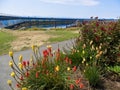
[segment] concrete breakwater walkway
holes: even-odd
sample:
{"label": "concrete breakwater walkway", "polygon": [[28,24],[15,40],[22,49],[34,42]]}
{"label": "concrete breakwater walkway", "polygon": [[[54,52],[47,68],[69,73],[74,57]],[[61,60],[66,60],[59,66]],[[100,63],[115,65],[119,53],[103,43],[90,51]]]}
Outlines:
{"label": "concrete breakwater walkway", "polygon": [[[12,77],[10,77],[10,72],[11,74],[12,70],[9,66],[9,62],[11,59],[8,54],[6,55],[4,55],[0,56],[0,90],[10,90],[9,85],[8,87],[7,81],[8,79],[12,79]],[[52,45],[52,49],[55,50],[58,48],[58,44],[60,49],[61,47],[61,49],[64,48],[69,49],[68,46],[70,47],[74,46],[73,45],[74,40],[70,40],[66,41],[60,42],[54,44],[50,44]],[[14,58],[17,62],[19,55],[23,55],[23,60],[29,60],[31,55],[32,55],[32,50],[24,50],[26,51],[15,52],[14,54]],[[46,46],[42,45],[44,46],[41,46],[40,51],[41,52],[46,49]]]}

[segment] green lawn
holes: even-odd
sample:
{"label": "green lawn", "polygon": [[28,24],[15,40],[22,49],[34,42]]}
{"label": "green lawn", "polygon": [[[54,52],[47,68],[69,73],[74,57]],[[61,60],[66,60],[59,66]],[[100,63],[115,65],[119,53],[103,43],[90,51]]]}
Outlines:
{"label": "green lawn", "polygon": [[74,32],[76,31],[72,31],[62,30],[49,30],[51,31],[47,31],[46,33],[53,36],[54,37],[49,38],[49,40],[48,41],[52,43],[54,42],[58,42],[63,41],[70,39],[75,38],[80,34],[76,33]]}
{"label": "green lawn", "polygon": [[15,38],[16,37],[11,34],[3,31],[0,31],[0,55],[3,54],[7,53],[9,50],[11,46],[10,47],[10,42],[14,40]]}

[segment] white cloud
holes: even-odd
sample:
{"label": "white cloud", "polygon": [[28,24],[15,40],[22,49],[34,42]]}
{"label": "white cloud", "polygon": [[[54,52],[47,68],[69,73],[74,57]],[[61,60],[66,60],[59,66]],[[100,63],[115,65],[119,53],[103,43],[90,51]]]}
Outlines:
{"label": "white cloud", "polygon": [[40,0],[40,1],[48,3],[52,3],[63,4],[67,4],[70,5],[68,4],[73,5],[79,5],[90,6],[94,6],[99,4],[100,2],[97,0]]}

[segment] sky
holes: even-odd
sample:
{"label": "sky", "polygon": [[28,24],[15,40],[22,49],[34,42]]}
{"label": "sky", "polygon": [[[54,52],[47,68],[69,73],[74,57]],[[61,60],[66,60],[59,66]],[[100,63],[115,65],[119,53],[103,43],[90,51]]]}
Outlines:
{"label": "sky", "polygon": [[46,17],[51,17],[68,18],[90,18],[91,16],[95,17],[98,16],[100,18],[115,18],[115,19],[119,17],[120,15],[120,0],[0,0],[0,13],[5,14],[11,15],[26,16]]}

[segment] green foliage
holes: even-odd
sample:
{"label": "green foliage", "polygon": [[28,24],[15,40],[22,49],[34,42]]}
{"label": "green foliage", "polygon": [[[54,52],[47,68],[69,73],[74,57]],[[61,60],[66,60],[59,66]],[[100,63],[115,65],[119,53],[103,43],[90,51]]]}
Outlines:
{"label": "green foliage", "polygon": [[50,30],[46,32],[48,35],[53,35],[53,37],[48,39],[48,41],[53,42],[57,42],[64,41],[69,39],[76,38],[78,35],[78,33],[74,33],[73,31],[59,30]]}
{"label": "green foliage", "polygon": [[88,80],[91,86],[95,86],[99,83],[100,77],[99,69],[95,66],[89,66],[85,68],[84,76],[85,74],[85,76]]}
{"label": "green foliage", "polygon": [[0,55],[5,53],[8,52],[11,46],[10,43],[15,39],[15,35],[14,37],[13,35],[9,33],[4,31],[0,31]]}
{"label": "green foliage", "polygon": [[110,66],[112,67],[108,67],[108,70],[112,71],[119,74],[120,76],[120,66]]}

